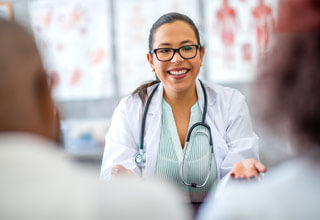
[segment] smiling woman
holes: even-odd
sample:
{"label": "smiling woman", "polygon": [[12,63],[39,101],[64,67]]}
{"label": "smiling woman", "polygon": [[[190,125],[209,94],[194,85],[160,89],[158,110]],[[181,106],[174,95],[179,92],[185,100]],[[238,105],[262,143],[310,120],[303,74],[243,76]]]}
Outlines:
{"label": "smiling woman", "polygon": [[[187,100],[190,102],[195,102],[196,100],[195,82],[200,70],[200,66],[203,60],[204,52],[204,48],[201,47],[197,35],[188,23],[179,20],[161,25],[154,33],[153,46],[154,49],[147,56],[150,65],[155,71],[159,79],[163,84],[165,92],[165,100],[171,102],[175,100],[169,100],[173,96],[177,95],[181,97],[175,97],[182,101]],[[167,94],[173,94],[167,97]],[[195,103],[189,103],[191,106]],[[167,59],[160,59],[165,58]]]}
{"label": "smiling woman", "polygon": [[146,177],[151,177],[155,176],[173,182],[186,192],[190,193],[192,202],[201,202],[207,193],[223,178],[227,178],[232,172],[236,178],[240,177],[247,178],[251,176],[257,176],[259,172],[265,172],[265,167],[258,161],[258,139],[252,128],[250,118],[244,96],[236,90],[197,80],[205,53],[205,49],[201,44],[198,29],[190,18],[178,13],[168,13],[159,18],[151,28],[149,38],[149,51],[146,58],[156,76],[156,80],[141,86],[135,90],[133,94],[123,99],[115,110],[110,128],[106,136],[106,146],[100,175],[104,179],[109,179],[113,170],[117,169],[117,174],[128,174]]}

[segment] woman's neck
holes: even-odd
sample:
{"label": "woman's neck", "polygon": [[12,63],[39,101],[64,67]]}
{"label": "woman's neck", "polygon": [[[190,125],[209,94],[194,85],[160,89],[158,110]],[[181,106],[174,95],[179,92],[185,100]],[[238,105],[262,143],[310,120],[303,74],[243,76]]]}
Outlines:
{"label": "woman's neck", "polygon": [[195,83],[191,88],[187,90],[182,92],[177,92],[169,89],[165,89],[164,87],[164,98],[169,105],[173,108],[191,108],[196,102],[198,98],[197,95]]}

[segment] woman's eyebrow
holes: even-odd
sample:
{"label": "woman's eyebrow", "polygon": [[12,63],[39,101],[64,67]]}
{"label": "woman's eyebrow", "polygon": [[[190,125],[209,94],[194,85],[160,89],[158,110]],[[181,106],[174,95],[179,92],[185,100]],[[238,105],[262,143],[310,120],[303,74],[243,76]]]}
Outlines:
{"label": "woman's eyebrow", "polygon": [[186,41],[183,41],[179,44],[182,45],[188,43],[195,43],[193,41],[189,40],[184,40]]}
{"label": "woman's eyebrow", "polygon": [[[189,43],[195,44],[194,43],[192,40],[185,40],[181,42],[180,41],[180,45],[183,45]],[[158,47],[163,46],[172,46],[172,44],[170,43],[162,43],[158,45]]]}
{"label": "woman's eyebrow", "polygon": [[158,45],[158,47],[163,46],[171,46],[171,44],[169,43],[162,43]]}

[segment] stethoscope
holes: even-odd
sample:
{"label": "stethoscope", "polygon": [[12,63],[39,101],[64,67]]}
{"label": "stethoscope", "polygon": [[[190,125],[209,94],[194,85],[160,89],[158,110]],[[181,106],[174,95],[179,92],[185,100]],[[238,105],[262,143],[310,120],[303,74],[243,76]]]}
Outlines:
{"label": "stethoscope", "polygon": [[[186,186],[190,186],[194,188],[199,188],[205,186],[209,179],[210,174],[211,172],[212,158],[214,155],[213,148],[213,144],[210,126],[206,123],[205,124],[205,120],[207,109],[207,95],[206,90],[201,80],[199,79],[200,84],[202,88],[204,96],[204,104],[201,123],[200,121],[192,125],[187,134],[185,149],[181,166],[180,167],[180,175],[181,179]],[[209,132],[200,131],[200,133],[202,133],[208,137],[209,138],[209,142],[211,154],[211,158],[210,160],[208,172],[205,181],[201,184],[193,183],[189,183],[185,180],[184,175],[184,166],[186,154],[192,134],[192,131],[197,127],[204,127]],[[155,92],[158,88],[160,83],[156,85],[156,86],[152,91],[150,95],[147,100],[144,112],[143,114],[141,130],[139,150],[137,154],[136,153],[135,161],[137,165],[141,168],[145,167],[146,160],[144,151],[143,150],[145,127],[146,119],[149,106],[152,98]]]}

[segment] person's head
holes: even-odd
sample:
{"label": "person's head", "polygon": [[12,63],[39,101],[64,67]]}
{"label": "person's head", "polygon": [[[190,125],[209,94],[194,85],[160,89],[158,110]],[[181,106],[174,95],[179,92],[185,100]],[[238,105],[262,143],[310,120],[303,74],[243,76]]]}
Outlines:
{"label": "person's head", "polygon": [[[201,64],[202,64],[204,53],[204,49],[201,45],[199,32],[195,24],[188,16],[177,13],[169,13],[161,16],[153,25],[150,31],[149,38],[149,53],[147,54],[147,58],[153,71],[155,71],[157,77],[163,84],[165,89],[169,89],[176,92],[183,92],[195,85],[195,80],[199,73]],[[174,52],[171,48],[176,49],[180,48],[179,51]]]}
{"label": "person's head", "polygon": [[[281,134],[285,130],[301,150],[308,150],[313,147],[316,151],[320,150],[320,96],[318,95],[320,86],[320,9],[318,0],[308,0],[304,1],[296,0],[285,1],[280,9],[278,25],[274,38],[274,43],[272,49],[263,58],[259,69],[254,94],[254,101],[264,122],[276,133]],[[302,25],[300,18],[304,21]],[[312,7],[317,4],[319,7]],[[299,15],[299,11],[304,13]]]}
{"label": "person's head", "polygon": [[1,105],[0,112],[0,132],[27,132],[37,134],[55,140],[59,137],[57,119],[55,113],[55,109],[48,85],[47,81],[47,77],[43,67],[39,53],[32,36],[20,26],[16,24],[0,18],[0,101]]}

